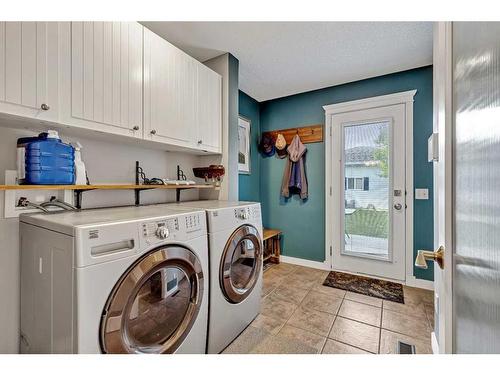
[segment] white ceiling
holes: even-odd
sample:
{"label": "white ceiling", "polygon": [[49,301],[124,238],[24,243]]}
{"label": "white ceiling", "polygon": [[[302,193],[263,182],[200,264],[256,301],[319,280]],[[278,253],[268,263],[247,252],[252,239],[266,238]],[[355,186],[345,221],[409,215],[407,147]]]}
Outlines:
{"label": "white ceiling", "polygon": [[428,22],[141,22],[147,27],[202,62],[230,51],[239,61],[239,88],[260,102],[266,100],[316,89],[405,70],[432,64],[432,23]]}

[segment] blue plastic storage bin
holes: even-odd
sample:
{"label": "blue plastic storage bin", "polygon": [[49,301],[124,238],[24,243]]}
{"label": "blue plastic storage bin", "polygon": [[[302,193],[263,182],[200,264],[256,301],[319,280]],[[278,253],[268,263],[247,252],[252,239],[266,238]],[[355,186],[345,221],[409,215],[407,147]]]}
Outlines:
{"label": "blue plastic storage bin", "polygon": [[25,184],[42,184],[53,185],[57,184],[66,185],[74,184],[75,179],[74,162],[74,149],[71,145],[63,143],[59,138],[55,138],[47,137],[47,133],[43,133],[35,140],[31,140],[25,147]]}

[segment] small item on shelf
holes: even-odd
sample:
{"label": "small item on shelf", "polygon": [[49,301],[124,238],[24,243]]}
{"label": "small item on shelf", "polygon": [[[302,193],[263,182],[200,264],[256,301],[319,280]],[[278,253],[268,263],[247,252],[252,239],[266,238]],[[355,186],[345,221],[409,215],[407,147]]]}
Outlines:
{"label": "small item on shelf", "polygon": [[163,183],[166,185],[194,185],[195,183],[195,181],[189,180],[176,180],[166,179],[162,179]]}
{"label": "small item on shelf", "polygon": [[193,168],[193,172],[196,177],[205,179],[205,183],[211,183],[216,185],[216,186],[220,184],[225,173],[225,168],[221,165],[211,165],[207,167],[197,167]]}
{"label": "small item on shelf", "polygon": [[72,145],[74,149],[74,154],[75,176],[75,185],[83,185],[87,184],[87,177],[85,165],[82,159],[81,154],[82,145],[78,142],[70,143],[70,145]]}
{"label": "small item on shelf", "polygon": [[[36,137],[28,138],[22,138],[18,140],[18,158],[22,158],[23,150],[25,155],[24,176],[21,172],[19,178],[23,184],[38,185],[72,185],[75,181],[75,171],[74,150],[73,146],[62,142],[57,131],[49,130],[40,134]],[[22,169],[22,162],[18,162],[18,168]]]}

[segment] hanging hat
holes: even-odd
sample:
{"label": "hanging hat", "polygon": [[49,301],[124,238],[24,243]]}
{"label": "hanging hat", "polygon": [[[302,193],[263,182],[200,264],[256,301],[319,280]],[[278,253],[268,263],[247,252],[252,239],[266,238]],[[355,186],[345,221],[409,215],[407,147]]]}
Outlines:
{"label": "hanging hat", "polygon": [[279,133],[276,140],[275,145],[276,149],[278,150],[282,150],[286,148],[286,141],[284,137],[281,133]]}
{"label": "hanging hat", "polygon": [[287,148],[288,148],[286,144],[285,143],[285,147],[282,149],[281,150],[276,147],[276,156],[281,159],[283,159],[287,157],[288,155]]}
{"label": "hanging hat", "polygon": [[259,147],[260,150],[264,155],[269,156],[273,156],[275,152],[275,150],[274,139],[268,134],[263,134]]}

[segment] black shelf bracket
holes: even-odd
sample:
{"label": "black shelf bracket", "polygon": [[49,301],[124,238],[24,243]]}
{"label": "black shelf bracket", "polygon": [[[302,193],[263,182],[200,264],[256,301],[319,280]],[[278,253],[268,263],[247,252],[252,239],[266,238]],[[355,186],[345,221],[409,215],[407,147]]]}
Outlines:
{"label": "black shelf bracket", "polygon": [[[143,174],[142,168],[140,166],[139,161],[136,161],[135,168],[135,185],[141,185],[141,187],[133,189],[134,191],[135,205],[138,206],[141,204],[141,197],[140,193],[144,190],[150,190],[154,189],[158,186],[154,184],[147,185],[141,184],[141,173]],[[83,194],[84,192],[94,190],[96,190],[92,188],[87,189],[74,189],[75,206],[77,209],[81,209]],[[186,180],[186,177],[183,171],[181,170],[179,164],[177,167],[177,180]],[[180,202],[180,192],[189,188],[178,187],[174,190],[176,190],[176,202]]]}
{"label": "black shelf bracket", "polygon": [[81,209],[82,201],[82,196],[84,192],[94,190],[96,189],[75,189],[74,192],[75,206],[77,209]]}

